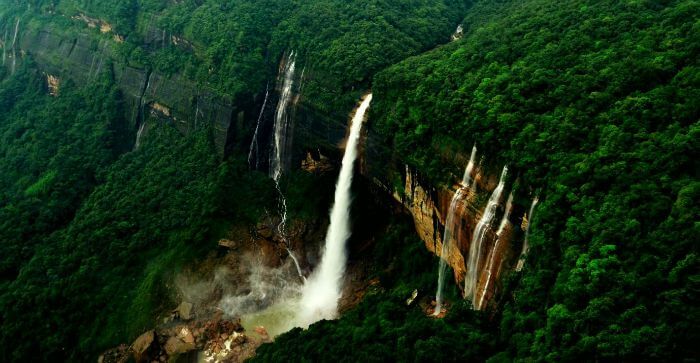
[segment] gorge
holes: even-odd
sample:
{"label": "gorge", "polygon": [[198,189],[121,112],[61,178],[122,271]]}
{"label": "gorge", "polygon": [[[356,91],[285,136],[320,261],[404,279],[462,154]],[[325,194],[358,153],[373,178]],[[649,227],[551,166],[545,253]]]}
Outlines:
{"label": "gorge", "polygon": [[697,21],[700,8],[695,0],[617,2],[580,0],[382,2],[342,1],[104,0],[0,1],[0,241],[0,359],[4,362],[45,361],[155,362],[384,361],[416,362],[487,361],[692,361],[697,354],[698,278],[698,146],[700,43]]}

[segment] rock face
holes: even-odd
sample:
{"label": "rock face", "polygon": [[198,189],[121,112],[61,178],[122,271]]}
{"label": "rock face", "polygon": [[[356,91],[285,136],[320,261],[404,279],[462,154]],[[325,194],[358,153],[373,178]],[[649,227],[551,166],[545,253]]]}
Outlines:
{"label": "rock face", "polygon": [[[120,58],[113,53],[113,45],[124,40],[116,33],[113,38],[93,37],[87,29],[84,33],[75,34],[61,31],[48,25],[38,29],[24,27],[20,25],[16,43],[17,50],[23,57],[30,56],[47,75],[52,75],[47,80],[49,90],[53,96],[58,90],[58,80],[70,79],[79,84],[87,83],[96,79],[109,70],[114,76],[115,82],[124,96],[126,117],[133,131],[136,132],[142,115],[150,115],[177,128],[181,133],[186,134],[206,124],[212,125],[214,140],[220,153],[223,154],[231,138],[237,137],[234,125],[246,106],[234,106],[241,103],[233,100],[218,96],[199,86],[195,82],[177,74],[168,76],[146,69],[135,68],[121,62]],[[102,33],[111,32],[111,26],[101,20],[88,18],[83,15],[76,17],[76,21],[84,21],[88,27],[99,28]],[[176,37],[168,40],[178,46],[190,44],[183,39]],[[4,62],[9,68],[14,62]],[[8,45],[3,44],[4,51]]]}
{"label": "rock face", "polygon": [[[449,188],[435,188],[423,181],[419,174],[406,167],[401,188],[389,188],[377,178],[373,179],[382,189],[390,190],[395,200],[402,204],[408,212],[412,216],[417,234],[424,242],[427,249],[438,257],[442,249],[443,235],[451,201],[460,185],[455,185]],[[486,231],[483,250],[479,257],[478,280],[476,286],[477,292],[474,305],[479,304],[481,309],[487,308],[494,302],[500,287],[499,282],[504,272],[512,269],[518,258],[516,245],[519,229],[514,228],[514,223],[507,219],[499,237],[496,233],[504,214],[505,200],[503,200],[495,219]],[[483,213],[484,204],[480,196],[490,194],[496,185],[494,176],[476,173],[476,190],[468,190],[458,202],[454,210],[456,227],[451,240],[453,244],[448,250],[449,254],[446,259],[461,290],[464,286],[464,280],[467,273],[467,266],[474,230]]]}

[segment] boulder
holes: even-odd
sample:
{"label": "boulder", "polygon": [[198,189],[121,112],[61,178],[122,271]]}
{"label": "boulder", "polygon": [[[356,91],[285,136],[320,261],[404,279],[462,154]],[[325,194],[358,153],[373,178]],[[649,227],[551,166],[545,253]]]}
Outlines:
{"label": "boulder", "polygon": [[171,356],[188,352],[195,349],[194,343],[188,343],[177,337],[170,337],[165,344],[165,350],[168,355]]}
{"label": "boulder", "polygon": [[220,239],[218,243],[219,245],[220,246],[231,249],[235,248],[235,242],[231,240],[227,239]]}
{"label": "boulder", "polygon": [[194,344],[195,340],[193,335],[191,331],[186,327],[183,327],[180,331],[178,335],[179,338],[183,341],[188,344]]}
{"label": "boulder", "polygon": [[148,360],[147,354],[146,354],[150,347],[152,346],[155,339],[155,334],[154,330],[150,330],[138,337],[133,343],[131,347],[134,357],[137,362],[140,362]]}
{"label": "boulder", "polygon": [[190,320],[192,317],[193,304],[188,302],[182,302],[177,309],[180,319],[185,320]]}

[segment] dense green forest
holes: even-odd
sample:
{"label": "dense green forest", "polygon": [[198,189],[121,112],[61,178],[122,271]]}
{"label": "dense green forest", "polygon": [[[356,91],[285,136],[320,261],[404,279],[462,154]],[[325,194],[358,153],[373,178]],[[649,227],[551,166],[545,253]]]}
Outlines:
{"label": "dense green forest", "polygon": [[[445,319],[428,318],[416,304],[407,307],[405,300],[413,290],[434,291],[437,259],[427,252],[405,216],[363,216],[389,222],[372,241],[370,275],[382,283],[369,289],[362,302],[335,321],[322,321],[305,330],[297,328],[258,349],[256,361],[694,361],[699,355],[700,295],[700,1],[692,0],[643,1],[461,0],[344,1],[216,0],[29,0],[0,0],[0,44],[8,55],[17,18],[22,32],[48,30],[107,42],[113,57],[96,78],[85,84],[62,78],[58,95],[48,95],[45,70],[27,53],[12,72],[4,56],[0,76],[0,361],[94,361],[103,350],[131,340],[156,324],[156,317],[174,306],[169,280],[185,266],[209,254],[231,225],[254,225],[276,207],[277,192],[266,174],[249,170],[242,146],[222,155],[214,144],[211,125],[201,125],[185,136],[169,123],[144,113],[151,127],[143,143],[134,149],[135,130],[114,73],[113,63],[184,78],[216,94],[237,100],[260,93],[276,79],[281,56],[295,50],[306,77],[302,96],[306,106],[341,124],[360,94],[369,88],[375,93],[368,124],[370,141],[384,164],[365,166],[396,184],[405,165],[417,170],[434,186],[444,186],[462,173],[454,155],[467,155],[474,143],[484,155],[488,171],[509,165],[520,205],[537,195],[540,199],[529,240],[531,246],[525,269],[508,275],[498,311],[474,312],[452,283],[447,296],[456,302]],[[282,181],[292,218],[325,219],[335,175],[316,176],[293,170]],[[111,24],[113,35],[86,27],[79,14]],[[447,43],[458,22],[464,26],[463,38]],[[363,194],[361,202],[383,203]]]}
{"label": "dense green forest", "polygon": [[[295,331],[262,350],[259,360],[278,361],[300,356],[342,361],[383,360],[394,356],[406,361],[522,360],[551,361],[651,360],[676,361],[697,356],[700,281],[698,257],[700,97],[700,34],[697,21],[700,5],[697,1],[644,2],[588,1],[558,2],[535,0],[509,3],[482,1],[465,20],[466,35],[463,40],[390,67],[376,76],[372,86],[377,100],[373,107],[371,127],[385,137],[394,158],[402,159],[439,183],[460,172],[451,162],[453,153],[467,154],[474,143],[490,157],[492,165],[508,164],[519,176],[519,183],[542,196],[535,221],[528,265],[496,320],[498,331],[469,327],[455,336],[454,327],[425,328],[426,321],[400,305],[402,295],[371,301],[335,324],[320,323],[307,331]],[[324,354],[316,357],[319,344]]]}
{"label": "dense green forest", "polygon": [[[29,14],[20,12],[22,1],[4,0],[0,3],[17,4],[0,11],[0,23],[10,23],[15,16],[40,17],[35,24],[54,23],[65,31],[84,31],[85,24],[65,18],[81,14],[110,23],[115,33],[124,37],[126,42],[111,44],[120,60],[137,67],[152,68],[166,74],[180,73],[218,93],[234,98],[264,90],[266,81],[274,81],[279,57],[285,52],[296,50],[309,75],[304,98],[315,107],[327,112],[338,112],[343,115],[358,95],[349,91],[361,85],[367,86],[372,75],[388,65],[447,41],[451,32],[464,15],[471,2],[465,0],[413,1],[351,1],[329,0],[318,1],[244,0],[231,1],[213,0],[203,1],[187,0],[173,3],[157,0],[87,1],[83,0],[33,1],[36,12]],[[187,39],[179,47],[165,40],[166,35]],[[56,14],[65,15],[57,19]]]}
{"label": "dense green forest", "polygon": [[27,357],[50,361],[67,359],[80,360],[95,354],[97,347],[106,347],[139,332],[153,323],[153,317],[169,300],[163,284],[165,276],[185,258],[192,258],[204,252],[223,220],[253,220],[261,212],[253,206],[264,206],[265,191],[254,188],[262,185],[237,162],[221,164],[206,130],[185,139],[170,126],[159,127],[140,149],[115,158],[123,149],[115,135],[119,133],[118,94],[110,91],[109,79],[80,91],[67,84],[56,99],[41,94],[43,84],[36,82],[35,72],[23,70],[3,81],[4,98],[10,111],[3,120],[3,197],[2,201],[3,275],[0,303],[3,313],[2,356],[5,361],[23,360]]}

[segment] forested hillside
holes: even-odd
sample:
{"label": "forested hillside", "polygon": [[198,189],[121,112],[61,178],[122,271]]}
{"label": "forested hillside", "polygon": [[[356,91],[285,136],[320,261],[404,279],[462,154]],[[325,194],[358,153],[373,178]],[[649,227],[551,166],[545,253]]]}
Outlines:
{"label": "forested hillside", "polygon": [[[348,147],[329,130],[345,126],[358,98],[372,90],[372,102],[360,141],[354,199],[350,253],[352,301],[336,320],[322,320],[305,329],[296,328],[259,347],[253,361],[548,361],[694,361],[698,356],[700,313],[700,2],[693,0],[643,1],[463,0],[339,1],[261,0],[0,0],[0,212],[0,360],[7,362],[42,361],[94,361],[104,350],[129,342],[158,325],[181,300],[172,280],[190,267],[240,250],[217,247],[217,241],[238,231],[260,249],[258,238],[273,220],[278,224],[267,238],[279,244],[271,255],[279,266],[295,246],[284,237],[285,217],[309,249],[322,242],[340,161],[335,153]],[[451,305],[443,319],[427,315],[436,287],[438,258],[428,252],[399,199],[411,169],[432,197],[451,200],[446,191],[460,178],[473,145],[479,148],[483,181],[508,165],[516,208],[518,248],[527,237],[530,247],[524,269],[508,269],[491,309],[475,310],[450,277],[446,294]],[[266,93],[281,93],[285,58],[295,51],[298,75],[290,121],[323,135],[294,149],[296,163],[278,181],[248,164],[260,123],[280,113]],[[206,93],[227,101],[226,130],[214,122],[198,120],[200,95]],[[152,74],[175,83],[167,92],[182,95],[180,104],[160,105]],[[34,52],[21,49],[23,36],[49,34],[62,41]],[[90,74],[62,59],[62,53],[85,43]],[[296,285],[319,263],[315,253],[303,255],[292,279]],[[168,107],[195,108],[193,121],[172,116]],[[440,235],[448,226],[437,214],[428,222]],[[123,75],[125,69],[143,76],[143,85]],[[522,208],[539,198],[535,217]],[[450,43],[450,35],[460,23],[463,34]],[[485,205],[489,195],[476,195],[477,205]],[[498,213],[507,222],[509,213],[499,206]],[[224,149],[215,138],[226,137]],[[147,137],[139,139],[147,122]]]}
{"label": "forested hillside", "polygon": [[[467,328],[455,339],[452,325],[433,330],[400,313],[401,295],[372,307],[368,313],[344,316],[338,324],[326,324],[285,337],[263,351],[260,359],[267,361],[283,360],[322,351],[340,359],[369,359],[379,352],[411,361],[482,360],[492,356],[493,361],[532,360],[541,361],[660,360],[677,361],[694,355],[698,338],[698,231],[700,104],[700,42],[697,19],[700,7],[697,1],[646,2],[586,1],[557,2],[537,0],[507,3],[484,1],[474,7],[465,21],[464,39],[393,66],[375,76],[373,87],[377,101],[373,107],[371,127],[385,137],[393,158],[404,161],[438,183],[459,172],[451,162],[453,153],[467,154],[474,143],[489,155],[493,164],[508,164],[517,176],[520,187],[540,196],[526,269],[516,280],[502,311],[491,321],[499,330]],[[358,335],[357,327],[375,332],[370,335]]]}
{"label": "forested hillside", "polygon": [[[136,151],[123,93],[115,85],[115,75],[107,71],[88,84],[77,84],[62,76],[57,97],[48,95],[42,66],[31,62],[31,54],[14,69],[10,66],[18,43],[15,33],[51,31],[67,36],[90,37],[97,50],[109,46],[116,62],[140,69],[180,75],[214,92],[235,99],[260,92],[275,79],[278,60],[283,52],[297,50],[316,78],[309,81],[306,96],[319,107],[335,111],[329,103],[349,105],[355,97],[347,90],[369,81],[370,75],[394,62],[445,41],[468,6],[461,1],[358,4],[337,1],[307,2],[269,1],[186,1],[175,4],[158,1],[25,1],[0,1],[4,54],[0,88],[2,144],[0,148],[2,237],[2,353],[3,360],[90,361],[102,350],[133,337],[154,324],[154,315],[169,307],[171,294],[164,287],[171,275],[184,264],[210,251],[216,238],[232,223],[254,223],[268,206],[274,190],[261,174],[249,174],[242,155],[231,155],[221,162],[205,128],[184,138],[166,124],[157,127]],[[304,202],[291,200],[291,212],[310,213]],[[292,198],[304,188],[290,189]]]}

